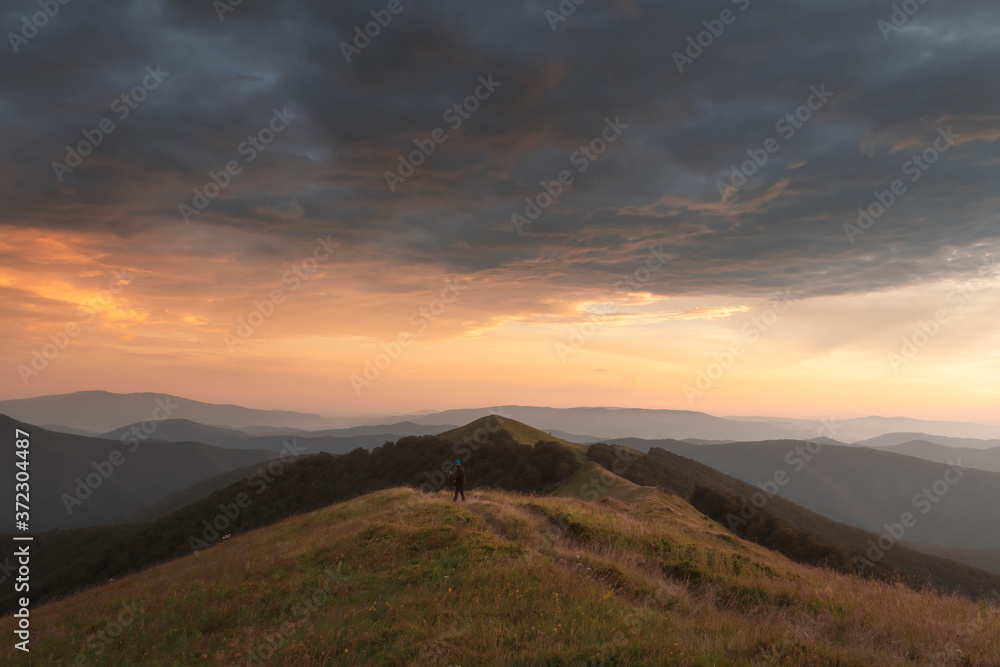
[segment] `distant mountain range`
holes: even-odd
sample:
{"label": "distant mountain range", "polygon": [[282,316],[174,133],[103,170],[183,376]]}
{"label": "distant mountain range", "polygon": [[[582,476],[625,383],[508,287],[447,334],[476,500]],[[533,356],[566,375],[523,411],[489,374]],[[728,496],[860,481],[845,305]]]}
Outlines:
{"label": "distant mountain range", "polygon": [[[987,447],[1000,445],[1000,426],[959,422],[927,421],[900,417],[888,418],[874,416],[833,421],[832,434],[822,421],[768,417],[719,417],[696,411],[597,407],[555,408],[523,406],[503,406],[495,408],[462,409],[399,417],[417,424],[440,423],[465,423],[493,411],[535,425],[540,429],[575,434],[585,442],[618,437],[653,439],[669,438],[678,440],[693,439],[709,441],[757,441],[789,438],[800,439],[827,437],[845,444],[870,444],[858,442],[896,432],[917,432],[943,438],[953,437],[965,439],[965,447]],[[994,444],[982,443],[980,439],[998,439]]]}
{"label": "distant mountain range", "polygon": [[994,472],[1000,472],[1000,446],[988,449],[976,449],[960,447],[950,447],[932,442],[918,440],[881,448],[881,450],[941,463],[960,460],[964,466]]}
{"label": "distant mountain range", "polygon": [[1000,447],[1000,439],[992,439],[960,438],[943,436],[917,432],[893,432],[856,442],[855,444],[864,446],[880,448],[894,446],[916,441],[929,442],[951,448],[988,449]]}
{"label": "distant mountain range", "polygon": [[46,424],[98,434],[129,424],[150,420],[160,421],[171,418],[182,418],[205,424],[236,428],[248,426],[266,426],[315,430],[337,426],[330,420],[314,414],[275,410],[257,410],[234,405],[210,404],[165,394],[149,393],[118,394],[102,391],[84,391],[66,394],[0,401],[0,413],[31,424]]}
{"label": "distant mountain range", "polygon": [[[418,487],[445,475],[442,464],[457,456],[465,461],[471,493],[486,487],[545,494],[558,482],[562,493],[584,501],[607,487],[600,465],[646,490],[629,485],[608,502],[635,502],[638,513],[651,511],[647,502],[653,495],[668,503],[660,509],[672,521],[683,519],[722,532],[726,529],[700,514],[691,514],[684,499],[709,486],[734,497],[752,498],[760,489],[714,468],[654,446],[647,455],[602,445],[587,447],[554,439],[549,433],[504,417],[481,419],[436,436],[405,437],[388,447],[336,456],[321,453],[286,464],[258,491],[247,481],[255,467],[234,468],[145,506],[148,511],[130,514],[129,519],[151,522],[49,532],[35,536],[39,551],[39,595],[58,596],[192,551],[191,535],[213,542],[230,532],[234,535],[359,494],[402,485]],[[854,557],[864,557],[879,535],[828,518],[776,495],[760,511],[768,516],[759,526],[774,543],[782,542],[793,557],[805,542],[840,553],[840,572],[853,573]],[[894,540],[880,557],[873,557],[867,575],[894,577],[897,572],[910,586],[928,584],[974,596],[1000,585],[1000,577],[954,561],[920,552]],[[872,449],[830,445],[821,456],[848,461],[861,455],[864,466],[882,473],[881,485],[870,475],[871,488],[860,501],[877,509],[880,495],[906,503],[911,479],[937,475],[942,466]],[[955,502],[966,512],[961,530],[978,527],[991,532],[995,509],[973,514],[966,505],[971,498],[991,499],[970,494],[997,475],[966,470],[967,496],[957,484],[925,520],[951,511],[945,507]],[[20,427],[32,431],[32,448],[59,442],[73,446],[58,448],[63,453],[89,446],[85,437],[51,433],[6,419],[0,428]],[[732,449],[738,453],[790,446],[788,442],[707,446],[679,443],[700,451]],[[604,539],[604,527],[580,525],[569,528],[567,546],[591,529],[595,544]],[[161,478],[175,475],[164,458],[140,467]],[[220,507],[235,507],[241,493],[252,499],[230,518],[222,521]],[[519,534],[521,529],[501,514],[497,531]],[[184,443],[145,443],[143,447],[169,453]],[[688,577],[700,551],[676,572]],[[12,588],[0,592],[0,606],[12,605]],[[423,542],[441,539],[437,531],[427,536],[410,536]],[[657,488],[677,495],[677,500],[662,499]],[[976,551],[967,555],[982,562],[988,552]],[[244,455],[249,450],[214,450]],[[828,473],[827,487],[838,480]],[[127,481],[116,473],[110,480]],[[217,530],[207,523],[218,519]],[[950,556],[959,549],[942,550]],[[819,497],[831,497],[823,488]]]}
{"label": "distant mountain range", "polygon": [[577,437],[592,440],[628,436],[648,438],[669,437],[680,439],[691,437],[724,440],[758,440],[792,437],[807,438],[816,436],[818,431],[763,423],[746,422],[716,417],[705,413],[682,410],[661,410],[618,408],[556,408],[521,406],[502,406],[491,408],[449,410],[425,415],[410,415],[400,418],[417,424],[448,423],[464,424],[493,412],[522,422],[529,423],[544,431],[558,431],[569,434],[585,434]]}
{"label": "distant mountain range", "polygon": [[[121,441],[54,432],[0,415],[0,433],[13,434],[16,428],[29,432],[30,525],[33,530],[61,529],[108,524],[124,520],[148,505],[217,475],[278,458],[278,452],[259,449],[225,449],[198,442],[169,443],[145,441],[125,444]],[[0,505],[14,508],[15,472],[11,450],[11,463],[2,473],[9,483],[0,484]],[[13,531],[14,511],[0,519],[0,531]]]}
{"label": "distant mountain range", "polygon": [[[1000,425],[996,425],[943,421],[930,421],[901,417],[890,418],[874,416],[859,418],[838,420],[836,433],[833,437],[841,442],[857,444],[889,433],[908,433],[930,435],[937,437],[958,438],[975,441],[1000,439]],[[812,420],[788,419],[778,419],[767,417],[730,417],[729,419],[759,423],[780,424],[789,429],[798,429],[815,432],[821,424]],[[988,447],[1000,444],[998,443],[982,445]],[[978,445],[966,443],[966,446],[974,447]]]}
{"label": "distant mountain range", "polygon": [[[592,442],[610,438],[634,438],[741,442],[786,439],[809,439],[823,435],[843,443],[888,446],[920,439],[950,446],[984,449],[1000,445],[1000,426],[958,422],[926,421],[899,417],[887,418],[875,416],[835,421],[835,432],[825,431],[821,421],[765,417],[719,417],[696,411],[595,407],[561,408],[522,406],[485,407],[351,420],[301,412],[252,409],[234,405],[217,405],[164,394],[145,393],[117,394],[101,391],[87,391],[61,395],[0,401],[0,413],[60,432],[88,435],[107,434],[125,426],[146,421],[180,420],[238,431],[255,436],[289,435],[297,432],[306,437],[403,436],[431,434],[453,428],[495,412],[532,425],[558,437],[579,442]],[[872,441],[893,433],[913,434],[902,440]],[[963,438],[964,442],[941,442],[939,438]],[[199,437],[210,438],[206,429]]]}
{"label": "distant mountain range", "polygon": [[[358,447],[370,449],[403,436],[435,434],[453,427],[449,426],[424,426],[407,423],[391,425],[315,431],[295,429],[290,433],[270,435],[251,435],[241,430],[206,425],[182,419],[160,421],[155,431],[150,437],[161,442],[177,442],[194,441],[229,449],[259,449],[281,451],[292,438],[304,452],[312,453],[325,452],[333,454],[346,453]],[[143,427],[141,422],[116,429],[100,436],[116,440]]]}
{"label": "distant mountain range", "polygon": [[[1000,549],[1000,474],[962,466],[956,473],[949,465],[884,450],[828,444],[808,450],[801,441],[746,442],[716,445],[699,445],[671,440],[651,441],[623,438],[611,442],[645,451],[657,447],[698,462],[753,485],[763,485],[783,498],[822,515],[874,532],[884,532],[884,525],[898,523],[903,513],[910,512],[917,522],[905,531],[906,541],[969,549]],[[953,455],[950,460],[957,462],[959,456]],[[777,476],[785,482],[776,484]],[[928,488],[931,495],[922,495]]]}

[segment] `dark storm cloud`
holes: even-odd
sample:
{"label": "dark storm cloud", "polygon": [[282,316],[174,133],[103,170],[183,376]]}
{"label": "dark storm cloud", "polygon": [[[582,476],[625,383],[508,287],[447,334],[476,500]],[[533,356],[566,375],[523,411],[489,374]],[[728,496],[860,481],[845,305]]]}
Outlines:
{"label": "dark storm cloud", "polygon": [[[537,265],[544,259],[549,280],[601,289],[642,255],[641,245],[662,245],[676,257],[648,286],[665,294],[720,292],[758,294],[793,285],[800,295],[875,290],[968,272],[997,241],[995,141],[1000,137],[1000,90],[991,82],[998,63],[1000,8],[993,2],[926,3],[885,39],[877,23],[893,14],[891,2],[584,2],[553,31],[545,12],[559,8],[558,2],[401,2],[402,11],[348,63],[340,46],[389,2],[243,2],[220,21],[211,1],[87,3],[72,0],[25,44],[2,52],[0,118],[5,128],[1,160],[4,222],[128,235],[164,225],[183,225],[177,208],[230,160],[242,160],[237,146],[285,106],[298,116],[194,221],[302,238],[328,233],[405,265],[433,264],[462,273]],[[843,227],[895,179],[910,156],[933,144],[937,128],[951,127],[961,138],[862,236],[849,243]],[[520,236],[509,219],[565,168],[575,172],[573,185]],[[60,184],[50,166],[106,116],[117,128]],[[437,128],[448,130],[448,140],[392,193],[383,174]],[[607,118],[619,118],[629,129],[581,174],[570,161],[571,153],[600,134]],[[716,185],[773,137],[781,149],[724,202]],[[111,101],[141,83],[147,67],[159,65],[170,75],[120,122],[110,111]],[[673,57],[726,9],[736,18],[680,73]],[[442,113],[467,97],[491,74],[501,84],[459,128],[451,131]],[[777,131],[775,123],[808,101],[812,89],[823,86],[834,95],[788,138]],[[22,17],[38,11],[35,3],[19,2],[2,16],[4,33],[20,31]],[[967,254],[966,260],[943,262],[952,249]]]}

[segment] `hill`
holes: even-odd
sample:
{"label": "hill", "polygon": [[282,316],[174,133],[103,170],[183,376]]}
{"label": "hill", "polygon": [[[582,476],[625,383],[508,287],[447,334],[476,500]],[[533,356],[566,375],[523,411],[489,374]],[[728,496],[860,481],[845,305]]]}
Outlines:
{"label": "hill", "polygon": [[[699,445],[674,441],[645,441],[644,446],[658,445],[666,450],[694,460],[750,484],[769,484],[782,497],[824,516],[874,532],[885,532],[884,525],[899,522],[901,515],[908,512],[917,517],[916,524],[906,530],[905,540],[964,549],[1000,549],[1000,473],[965,468],[965,460],[957,472],[947,465],[879,449],[833,445],[814,446],[811,455],[801,441],[786,441]],[[777,473],[785,473],[785,483],[779,487],[772,481]],[[636,447],[634,439],[621,439],[614,442]]]}
{"label": "hill", "polygon": [[[822,543],[846,549],[852,561],[862,566],[861,573],[885,576],[887,570],[911,582],[923,582],[948,591],[958,591],[973,597],[981,596],[993,588],[1000,590],[1000,578],[976,567],[919,551],[893,539],[886,549],[878,549],[872,554],[873,545],[877,545],[880,535],[828,518],[776,495],[765,498],[763,509],[777,520],[794,530],[806,531]],[[657,486],[682,498],[691,499],[699,487],[711,488],[737,498],[741,504],[740,517],[757,515],[762,511],[752,503],[763,497],[759,488],[708,466],[657,447],[638,457],[628,454],[628,450],[619,446],[597,443],[589,447],[587,457],[632,482],[644,486]]]}
{"label": "hill", "polygon": [[[654,517],[620,499],[603,502],[480,491],[465,505],[410,489],[392,489],[366,495],[232,538],[213,547],[32,610],[31,664],[102,664],[112,656],[120,664],[578,665],[604,664],[721,665],[780,664],[861,666],[924,664],[994,666],[1000,641],[1000,611],[982,604],[795,564],[754,544],[735,538],[675,497],[667,514]],[[7,646],[5,664],[29,664],[29,658]],[[13,618],[0,619],[0,631],[11,637]]]}
{"label": "hill", "polygon": [[[548,492],[580,466],[578,457],[560,444],[540,442],[533,446],[517,443],[504,428],[493,428],[483,444],[465,454],[462,443],[445,442],[432,436],[404,438],[395,443],[387,443],[370,451],[358,448],[344,455],[315,454],[290,463],[279,460],[253,468],[245,478],[147,523],[54,531],[34,535],[37,555],[33,556],[32,591],[36,600],[47,599],[207,547],[226,535],[265,526],[294,515],[381,489],[408,484],[431,492],[444,488],[455,457],[464,458],[472,489],[490,486],[517,491]],[[0,587],[0,610],[10,610],[14,597],[13,587]]]}
{"label": "hill", "polygon": [[[244,429],[226,428],[206,425],[186,419],[169,419],[158,423],[155,435],[156,439],[175,442],[192,441],[228,448],[267,448],[291,435],[316,442],[343,443],[368,443],[375,442],[375,446],[399,437],[436,434],[456,427],[448,425],[419,425],[408,422],[370,426],[334,429],[311,430],[270,427],[248,427]],[[118,439],[138,424],[129,424],[99,436],[111,439]],[[366,446],[359,444],[345,448],[336,447],[348,452],[355,446]],[[316,448],[316,451],[331,451],[326,448]]]}
{"label": "hill", "polygon": [[930,442],[952,448],[979,449],[990,449],[1000,447],[1000,439],[985,439],[950,437],[917,432],[892,432],[854,443],[859,445],[878,448],[891,446],[916,441]]}
{"label": "hill", "polygon": [[105,433],[124,425],[149,420],[162,421],[169,418],[185,418],[196,422],[233,428],[258,425],[310,429],[329,428],[336,425],[325,418],[313,414],[274,410],[257,410],[234,405],[211,404],[166,394],[146,393],[118,394],[102,391],[85,391],[66,394],[0,401],[0,412],[27,423],[39,424],[56,422],[67,427],[98,433]]}
{"label": "hill", "polygon": [[[156,423],[157,427],[151,438],[159,441],[174,442],[192,441],[228,448],[244,448],[244,444],[252,440],[252,436],[240,430],[208,425],[193,421],[189,419],[166,419]],[[105,439],[118,440],[132,432],[135,427],[141,429],[142,422],[123,425],[98,436]]]}
{"label": "hill", "polygon": [[[737,442],[812,438],[826,430],[823,422],[810,419],[792,419],[776,417],[719,417],[696,411],[602,407],[556,408],[528,406],[503,406],[495,408],[460,409],[399,417],[417,423],[463,423],[496,412],[545,430],[587,434],[594,439],[633,437],[647,439],[676,439],[725,440]],[[897,431],[920,431],[945,436],[975,438],[1000,438],[1000,425],[935,421],[871,416],[837,421],[836,439],[846,443],[850,443]]]}
{"label": "hill", "polygon": [[[31,527],[36,530],[63,529],[113,523],[124,519],[137,510],[208,478],[236,469],[263,462],[278,457],[278,452],[259,450],[230,450],[192,442],[166,443],[133,440],[125,442],[52,432],[0,415],[0,432],[10,433],[19,428],[30,433]],[[0,485],[0,503],[14,507],[14,474],[17,470],[11,465],[6,473],[11,483]],[[3,530],[12,532],[14,517],[11,512],[0,523]]]}
{"label": "hill", "polygon": [[1000,472],[1000,446],[986,449],[974,449],[959,447],[953,447],[925,441],[912,441],[884,447],[880,450],[940,463],[960,460],[963,466],[993,472]]}
{"label": "hill", "polygon": [[945,547],[915,543],[910,543],[909,546],[925,553],[931,554],[954,561],[968,564],[991,573],[1000,574],[1000,549],[982,549],[974,550]]}
{"label": "hill", "polygon": [[[917,432],[938,437],[961,439],[1000,439],[1000,425],[965,422],[923,420],[904,417],[893,417],[869,416],[858,418],[837,420],[836,438],[846,443],[860,444],[864,441],[889,434],[904,432]],[[797,429],[815,435],[822,427],[821,422],[814,420],[792,419],[778,419],[771,417],[728,417],[732,420],[766,423],[780,425],[787,429]],[[759,438],[737,438],[746,441]]]}
{"label": "hill", "polygon": [[[706,466],[655,448],[647,455],[625,448],[596,444],[589,447],[583,460],[578,450],[544,440],[530,446],[516,441],[508,427],[525,437],[532,429],[505,422],[484,423],[451,442],[432,436],[404,438],[369,451],[359,448],[343,456],[311,455],[287,465],[276,462],[177,510],[171,508],[229,480],[215,479],[154,506],[158,511],[169,512],[148,523],[40,533],[34,537],[39,550],[31,588],[37,599],[48,599],[210,546],[227,533],[238,534],[363,494],[405,484],[431,492],[444,488],[455,457],[462,457],[468,472],[470,493],[487,487],[534,493],[560,492],[579,475],[588,475],[593,484],[576,488],[577,495],[595,499],[607,484],[601,472],[643,486],[655,512],[662,510],[664,490],[681,498],[693,498],[700,487],[710,487],[733,497],[751,498],[757,489]],[[808,548],[784,551],[808,564],[832,556],[844,571],[854,571],[851,557],[862,555],[879,536],[823,517],[775,496],[753,526],[742,533],[781,549],[787,547],[790,533]],[[919,588],[928,584],[975,598],[994,587],[1000,589],[1000,576],[895,544],[879,559],[862,569],[865,575],[901,580]],[[12,608],[13,590],[0,588],[0,610]],[[846,562],[836,553],[847,550]]]}
{"label": "hill", "polygon": [[228,471],[203,480],[134,511],[123,518],[122,523],[139,523],[148,522],[193,504],[197,504],[215,492],[243,481],[257,477],[264,477],[259,473],[266,470],[260,463]]}
{"label": "hill", "polygon": [[463,426],[438,434],[437,438],[442,441],[461,445],[465,448],[469,449],[497,433],[503,433],[513,442],[520,445],[533,446],[540,442],[553,442],[568,448],[581,456],[581,461],[586,450],[585,446],[565,440],[546,432],[510,418],[498,415],[489,415],[475,420]]}
{"label": "hill", "polygon": [[571,408],[554,408],[523,406],[503,406],[496,408],[450,410],[423,415],[412,415],[402,418],[417,423],[466,423],[495,412],[509,418],[534,425],[545,431],[561,431],[569,433],[584,433],[593,438],[637,437],[648,438],[682,438],[694,437],[708,439],[748,440],[814,436],[817,431],[764,423],[755,423],[726,419],[694,411],[591,407]]}
{"label": "hill", "polygon": [[[359,429],[352,435],[321,435],[325,433],[341,433],[355,429],[338,429],[323,431],[292,430],[289,434],[252,435],[241,430],[210,426],[184,419],[173,419],[159,422],[150,439],[165,442],[198,442],[228,449],[248,449],[282,451],[293,437],[299,448],[308,453],[326,452],[333,454],[342,454],[359,447],[370,449],[398,438],[394,433],[364,433],[367,429]],[[111,430],[106,436],[115,440],[134,432],[143,425],[139,423]],[[421,426],[411,430],[422,431],[426,429]]]}

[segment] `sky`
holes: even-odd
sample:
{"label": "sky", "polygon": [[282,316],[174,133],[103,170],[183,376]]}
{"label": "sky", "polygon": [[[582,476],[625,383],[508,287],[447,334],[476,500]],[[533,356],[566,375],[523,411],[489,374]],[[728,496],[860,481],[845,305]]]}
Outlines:
{"label": "sky", "polygon": [[1000,233],[998,195],[1000,5],[992,1],[716,0],[712,2],[567,1],[198,1],[69,2],[45,15],[37,2],[5,3],[0,63],[0,399],[92,390],[165,392],[200,400],[339,415],[389,413],[494,405],[611,406],[697,410],[717,414],[803,417],[884,415],[997,423],[1000,369]]}

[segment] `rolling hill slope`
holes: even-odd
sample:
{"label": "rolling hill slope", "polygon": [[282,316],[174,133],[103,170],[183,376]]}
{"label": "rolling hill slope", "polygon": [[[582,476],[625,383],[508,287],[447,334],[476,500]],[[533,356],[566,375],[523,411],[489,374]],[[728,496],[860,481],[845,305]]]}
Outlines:
{"label": "rolling hill slope", "polygon": [[988,449],[1000,447],[1000,439],[984,439],[949,437],[917,432],[892,432],[854,443],[863,446],[879,448],[902,444],[914,441],[930,442],[952,448],[979,449]]}
{"label": "rolling hill slope", "polygon": [[[277,460],[252,468],[249,475],[220,490],[147,523],[44,532],[34,536],[38,551],[32,562],[37,569],[31,580],[36,599],[46,599],[169,559],[176,558],[215,543],[222,535],[256,528],[365,493],[401,485],[410,485],[432,491],[444,488],[461,444],[442,441],[432,436],[404,438],[369,451],[359,448],[345,455],[315,454],[290,463]],[[580,465],[579,457],[562,445],[541,443],[534,446],[520,444],[502,427],[489,432],[489,440],[466,459],[472,488],[490,486],[518,491],[545,492],[574,472]],[[10,609],[14,596],[13,587],[0,587],[0,609]],[[154,509],[169,509],[155,504]]]}
{"label": "rolling hill slope", "polygon": [[[455,457],[463,458],[468,474],[468,494],[490,487],[523,492],[546,493],[556,490],[581,469],[594,470],[597,463],[637,484],[665,489],[681,498],[691,498],[698,487],[712,487],[735,496],[751,497],[757,489],[697,462],[655,448],[647,455],[626,448],[592,445],[581,459],[579,449],[544,441],[531,445],[519,442],[507,429],[511,428],[528,439],[539,432],[528,426],[505,422],[505,427],[494,424],[482,446],[464,451],[467,435],[474,441],[479,428],[467,429],[461,439],[450,442],[431,436],[404,438],[369,451],[359,449],[342,456],[318,454],[252,474],[199,500],[148,523],[42,533],[34,536],[39,549],[32,589],[39,599],[47,599],[210,546],[227,533],[237,534],[363,494],[405,484],[431,492],[444,488]],[[974,597],[1000,585],[1000,576],[896,544],[863,571],[866,575],[900,578],[912,585],[928,585]],[[847,571],[853,571],[851,556],[862,556],[879,536],[821,516],[776,496],[768,503],[767,513],[781,523],[767,530],[784,534],[800,530],[811,554],[848,550]],[[0,609],[10,609],[13,590],[0,588]],[[578,488],[578,496],[590,499],[601,485],[599,478],[595,486]],[[801,562],[821,562],[806,556]]]}
{"label": "rolling hill slope", "polygon": [[257,410],[234,405],[217,405],[165,394],[147,393],[117,394],[103,391],[84,391],[66,394],[0,401],[0,412],[27,423],[59,424],[96,433],[105,433],[121,426],[151,419],[162,421],[169,418],[184,418],[201,423],[232,428],[257,425],[311,429],[329,428],[336,425],[329,420],[313,414],[276,410]]}
{"label": "rolling hill slope", "polygon": [[[297,447],[308,453],[326,452],[333,454],[343,454],[359,447],[370,449],[397,439],[398,435],[390,432],[382,433],[370,433],[370,428],[315,431],[293,429],[291,433],[280,433],[264,435],[251,435],[241,430],[210,426],[182,419],[173,419],[159,422],[155,431],[149,438],[165,442],[197,442],[228,449],[248,449],[282,451],[293,441]],[[142,428],[140,423],[112,430],[103,437],[117,440]],[[423,432],[435,429],[413,425],[413,428],[400,427],[395,430]]]}
{"label": "rolling hill slope", "polygon": [[[862,566],[862,572],[870,574],[874,571],[868,562],[879,568],[887,567],[910,580],[917,580],[948,590],[955,590],[971,596],[978,596],[995,587],[1000,588],[1000,578],[971,565],[928,554],[894,540],[888,549],[880,550],[874,558],[869,552],[879,539],[880,535],[826,517],[778,496],[771,496],[764,506],[767,512],[793,528],[804,530],[823,541],[844,547],[855,561]],[[618,446],[596,444],[589,447],[588,457],[609,469],[618,469],[620,476],[640,485],[661,487],[681,497],[690,499],[698,486],[711,487],[743,499],[750,508],[749,515],[754,513],[751,501],[761,491],[757,487],[698,462],[654,446],[646,455],[629,460],[626,466],[616,465]]]}
{"label": "rolling hill slope", "polygon": [[[185,419],[170,419],[158,423],[154,436],[158,440],[177,442],[192,441],[228,448],[280,448],[283,441],[291,437],[315,443],[310,451],[326,451],[330,453],[343,453],[357,446],[372,447],[400,437],[433,434],[454,428],[453,426],[439,425],[424,426],[407,422],[396,424],[320,430],[286,429],[266,427],[253,430],[273,432],[250,434],[244,430],[210,426]],[[130,424],[98,436],[116,440],[142,424]]]}
{"label": "rolling hill slope", "polygon": [[[799,565],[756,545],[735,538],[680,500],[656,490],[630,489],[604,502],[481,491],[465,505],[408,489],[386,489],[234,537],[211,548],[32,610],[31,664],[127,664],[561,665],[598,664],[724,665],[781,664],[860,666],[917,664],[991,666],[1000,652],[1000,611],[985,605]],[[28,656],[4,647],[5,664],[29,665]],[[10,636],[14,618],[0,619],[0,631]],[[639,506],[645,501],[660,502],[660,515]]]}
{"label": "rolling hill slope", "polygon": [[991,472],[1000,472],[1000,446],[984,449],[958,448],[925,441],[912,441],[884,447],[880,450],[940,463],[960,460],[963,466]]}
{"label": "rolling hill slope", "polygon": [[[656,446],[699,462],[750,484],[768,484],[782,497],[822,515],[874,532],[883,532],[885,523],[894,524],[908,511],[917,521],[906,532],[905,540],[965,549],[1000,549],[1000,473],[963,468],[957,473],[950,466],[879,449],[831,445],[822,445],[811,454],[800,441],[785,441],[700,445],[670,441],[645,441],[644,446]],[[772,480],[779,473],[785,473],[785,483],[779,486]],[[638,444],[632,438],[613,441],[634,447]]]}
{"label": "rolling hill slope", "polygon": [[533,446],[539,442],[554,442],[575,452],[581,460],[585,460],[586,447],[577,443],[571,442],[513,419],[497,415],[489,415],[475,420],[463,426],[438,434],[436,439],[456,445],[457,450],[474,452],[476,445],[484,443],[494,434],[505,433],[512,442],[520,445]]}
{"label": "rolling hill slope", "polygon": [[[1000,439],[1000,424],[988,424],[965,422],[923,420],[905,417],[891,417],[870,416],[858,418],[836,420],[836,438],[846,443],[861,444],[865,441],[896,433],[914,433],[931,434],[935,437],[984,440]],[[772,423],[809,432],[813,435],[820,429],[820,422],[815,420],[787,419],[782,420],[771,417],[728,417],[733,420],[767,423]],[[745,441],[757,438],[741,438]]]}
{"label": "rolling hill slope", "polygon": [[662,410],[619,408],[554,408],[523,406],[503,406],[498,408],[487,408],[451,410],[423,415],[413,415],[402,418],[417,423],[465,423],[495,413],[522,422],[531,424],[544,431],[561,431],[569,433],[584,433],[595,438],[608,438],[628,436],[648,438],[684,438],[693,437],[711,439],[747,440],[795,437],[812,438],[817,431],[766,423],[745,422],[717,417],[700,412],[683,410]]}
{"label": "rolling hill slope", "polygon": [[[30,433],[31,525],[34,530],[63,529],[113,523],[124,519],[137,510],[210,477],[278,457],[275,451],[225,449],[192,442],[169,443],[139,442],[130,443],[52,432],[0,415],[0,433],[11,434],[18,428]],[[12,464],[4,471],[5,483],[0,485],[0,504],[14,507],[14,474],[18,471]],[[12,512],[0,521],[1,530],[12,532],[14,516]]]}

